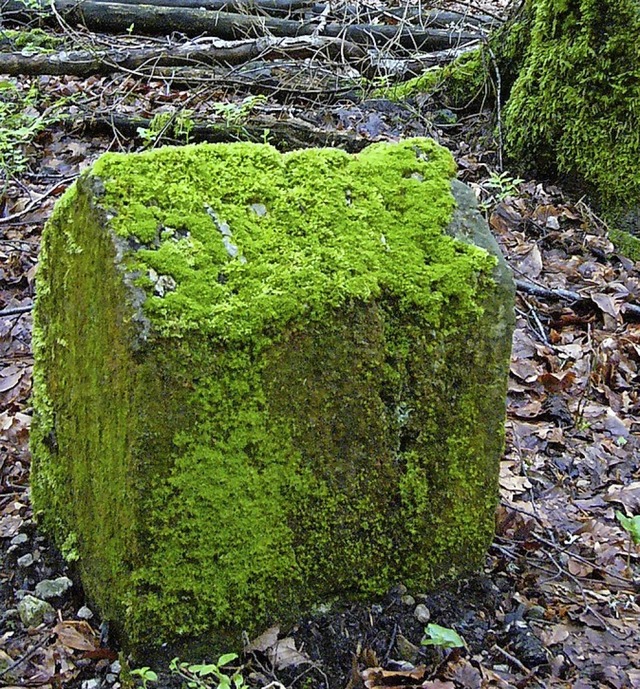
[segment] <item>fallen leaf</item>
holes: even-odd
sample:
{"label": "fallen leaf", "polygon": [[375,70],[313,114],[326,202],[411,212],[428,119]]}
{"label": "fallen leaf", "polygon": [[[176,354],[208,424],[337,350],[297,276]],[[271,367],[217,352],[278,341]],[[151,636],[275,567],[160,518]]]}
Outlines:
{"label": "fallen leaf", "polygon": [[539,376],[538,380],[548,392],[559,393],[568,390],[575,381],[576,375],[574,371],[568,370],[560,373],[552,373],[548,372]]}
{"label": "fallen leaf", "polygon": [[618,485],[610,486],[607,491],[604,500],[608,502],[617,502],[622,504],[632,513],[640,512],[640,481],[635,481],[624,487]]}
{"label": "fallen leaf", "polygon": [[276,625],[268,629],[247,645],[244,649],[246,653],[260,652],[264,653],[275,645],[278,639],[278,636],[280,632],[280,627]]}
{"label": "fallen leaf", "polygon": [[301,664],[311,662],[309,656],[297,650],[295,645],[295,641],[292,637],[288,637],[276,642],[275,645],[266,651],[270,660],[277,669],[283,669],[289,667],[295,667]]}
{"label": "fallen leaf", "polygon": [[57,636],[59,641],[65,646],[74,650],[89,651],[95,651],[98,645],[98,642],[92,629],[87,623],[73,623],[64,621],[59,623],[54,627],[53,631]]}

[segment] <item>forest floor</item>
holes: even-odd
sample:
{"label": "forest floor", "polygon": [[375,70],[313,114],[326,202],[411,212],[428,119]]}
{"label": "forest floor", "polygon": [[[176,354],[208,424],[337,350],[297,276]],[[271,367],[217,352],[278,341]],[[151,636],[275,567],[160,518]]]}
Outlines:
{"label": "forest floor", "polygon": [[[586,203],[539,179],[518,179],[501,169],[491,111],[457,114],[435,109],[427,96],[396,104],[383,98],[335,99],[328,103],[273,100],[270,95],[250,104],[267,113],[285,108],[326,131],[384,141],[419,135],[433,136],[452,151],[459,165],[459,177],[473,188],[519,284],[508,399],[507,440],[500,475],[500,503],[496,516],[496,535],[481,574],[432,593],[396,588],[371,605],[355,604],[304,619],[291,628],[266,630],[235,663],[249,687],[340,689],[391,687],[454,689],[553,687],[632,689],[640,687],[640,555],[622,521],[640,513],[640,266],[615,250],[604,225]],[[161,133],[145,129],[126,137],[116,128],[90,129],[84,116],[99,111],[147,117],[187,103],[197,112],[213,101],[245,108],[247,93],[199,92],[117,72],[106,77],[39,76],[14,78],[2,93],[19,94],[22,109],[38,116],[56,111],[56,117],[20,145],[4,163],[13,165],[0,200],[0,677],[0,686],[87,689],[141,687],[217,686],[214,679],[160,665],[153,668],[159,677],[130,675],[127,660],[83,595],[75,573],[35,525],[29,499],[29,438],[32,361],[31,312],[40,235],[55,202],[78,174],[106,150],[134,151],[164,142]],[[422,645],[428,622],[457,631],[465,646],[451,649]],[[40,618],[26,619],[24,609],[30,595],[49,603]],[[501,12],[499,4],[486,0],[481,11]],[[5,131],[16,111],[3,110]],[[216,658],[181,658],[187,665]]]}

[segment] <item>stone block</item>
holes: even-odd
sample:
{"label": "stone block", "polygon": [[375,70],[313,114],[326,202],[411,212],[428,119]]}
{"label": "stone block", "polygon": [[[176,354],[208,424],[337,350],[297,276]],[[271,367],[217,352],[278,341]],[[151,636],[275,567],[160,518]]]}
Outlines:
{"label": "stone block", "polygon": [[338,150],[303,150],[282,155],[270,146],[244,143],[166,148],[135,155],[105,154],[59,201],[44,233],[37,285],[34,338],[33,502],[42,527],[52,534],[67,558],[76,559],[87,596],[133,649],[192,637],[224,639],[225,650],[274,621],[287,622],[321,602],[378,596],[398,581],[417,591],[480,566],[492,537],[513,316],[513,286],[509,272],[469,190],[455,181],[452,155],[429,139],[415,139],[396,144],[374,144],[354,157]]}

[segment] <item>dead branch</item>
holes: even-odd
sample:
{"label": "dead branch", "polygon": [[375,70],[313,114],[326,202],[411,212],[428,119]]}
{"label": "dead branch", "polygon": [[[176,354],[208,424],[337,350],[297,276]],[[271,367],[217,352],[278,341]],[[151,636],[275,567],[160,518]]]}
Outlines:
{"label": "dead branch", "polygon": [[[292,150],[314,146],[340,148],[349,152],[358,152],[368,145],[370,141],[355,134],[333,130],[327,131],[319,129],[301,120],[290,118],[280,120],[267,116],[251,117],[247,123],[240,125],[228,125],[224,123],[197,124],[190,130],[189,137],[190,142],[215,142],[249,141],[260,142],[267,141],[282,151]],[[95,114],[77,120],[71,124],[75,127],[79,126],[94,131],[114,131],[127,138],[139,137],[139,129],[150,129],[152,120],[115,114]]]}
{"label": "dead branch", "polygon": [[[561,301],[580,302],[589,301],[590,297],[573,291],[562,289],[548,289],[527,281],[521,280],[515,280],[517,290],[544,299],[548,299],[554,301]],[[626,301],[620,311],[625,314],[631,314],[636,317],[640,317],[640,306]]]}
{"label": "dead branch", "polygon": [[[344,5],[333,7],[329,4],[315,2],[311,0],[145,0],[144,4],[154,6],[201,8],[210,11],[220,11],[245,14],[305,15],[309,18],[314,15],[318,16],[326,14],[335,20],[344,22],[351,20],[368,23],[378,22],[382,19],[389,18],[396,20],[415,21],[420,25],[444,28],[454,25],[469,25],[481,28],[489,28],[500,23],[497,19],[488,15],[478,15],[438,9],[430,10],[419,8],[394,8],[380,9],[359,5]],[[139,0],[118,0],[120,4],[133,5],[141,4]],[[94,0],[98,2],[111,2],[114,0]]]}
{"label": "dead branch", "polygon": [[[256,16],[194,8],[142,5],[129,5],[122,3],[91,0],[53,0],[53,14],[47,0],[36,0],[27,7],[21,0],[5,0],[3,6],[4,18],[24,21],[36,21],[42,24],[57,25],[57,14],[69,23],[82,25],[92,31],[115,33],[127,32],[133,26],[137,33],[156,35],[180,32],[188,36],[208,35],[230,40],[271,35],[279,37],[295,37],[313,34],[317,27],[315,22],[290,19]],[[410,50],[440,50],[459,46],[480,38],[481,34],[460,29],[414,28],[408,25],[348,24],[335,22],[325,25],[323,36],[345,39],[358,44],[380,46],[392,41],[397,45]]]}
{"label": "dead branch", "polygon": [[[31,304],[28,305],[10,308],[5,309],[0,311],[0,318],[8,317],[12,316],[21,315],[30,312],[34,306]],[[4,670],[4,672],[0,672],[0,676],[10,668]]]}
{"label": "dead branch", "polygon": [[83,50],[28,55],[0,52],[0,73],[10,75],[69,75],[83,77],[95,74],[108,74],[118,70],[134,71],[143,68],[220,65],[240,65],[254,60],[301,59],[323,56],[328,59],[337,59],[351,64],[366,76],[378,74],[366,51],[361,47],[347,41],[331,38],[308,36],[302,36],[297,38],[280,38],[266,37],[237,41],[223,41],[219,39],[211,39],[207,42],[189,43],[158,48],[120,49],[91,51]]}

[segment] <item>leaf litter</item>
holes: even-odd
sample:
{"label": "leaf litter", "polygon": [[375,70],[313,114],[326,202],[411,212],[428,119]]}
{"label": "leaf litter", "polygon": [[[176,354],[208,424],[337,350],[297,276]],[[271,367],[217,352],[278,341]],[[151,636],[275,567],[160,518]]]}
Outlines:
{"label": "leaf litter", "polygon": [[[500,468],[501,501],[496,514],[496,533],[483,573],[432,593],[395,588],[381,601],[322,610],[287,629],[271,628],[244,648],[245,677],[248,685],[350,689],[404,688],[449,689],[552,687],[633,689],[640,686],[640,597],[640,553],[633,540],[634,517],[640,512],[640,322],[629,305],[640,304],[640,266],[614,250],[604,226],[585,204],[568,202],[559,189],[534,180],[520,181],[514,194],[498,199],[491,184],[493,158],[478,146],[471,146],[424,122],[420,131],[414,117],[403,132],[394,120],[393,133],[432,134],[455,151],[461,178],[473,186],[516,279],[538,289],[538,293],[519,289],[508,396],[507,442]],[[35,627],[26,626],[17,612],[17,603],[41,581],[69,575],[71,568],[36,529],[29,499],[29,396],[31,388],[31,314],[0,315],[0,551],[0,685],[85,688],[126,686],[119,673],[118,649],[106,626],[89,609],[78,584],[51,602],[56,612]],[[115,143],[103,137],[85,138],[55,127],[37,141],[37,155],[23,181],[5,187],[0,228],[0,311],[28,307],[33,301],[33,282],[40,231],[55,201],[74,175]],[[131,112],[153,112],[186,95],[139,84],[127,77],[129,92],[120,98]],[[118,94],[119,80],[46,77],[47,87],[63,94],[99,93],[103,103]],[[427,616],[434,628],[449,629],[466,647],[448,648],[425,644]],[[158,667],[161,687],[180,686],[173,677]],[[391,131],[364,113],[384,138]],[[136,142],[118,142],[128,151]]]}

